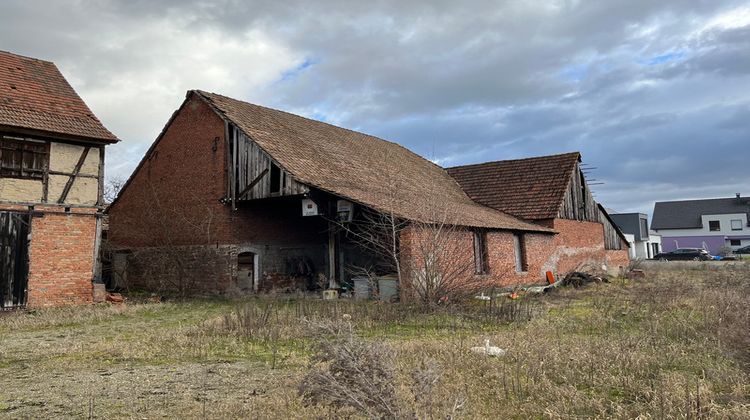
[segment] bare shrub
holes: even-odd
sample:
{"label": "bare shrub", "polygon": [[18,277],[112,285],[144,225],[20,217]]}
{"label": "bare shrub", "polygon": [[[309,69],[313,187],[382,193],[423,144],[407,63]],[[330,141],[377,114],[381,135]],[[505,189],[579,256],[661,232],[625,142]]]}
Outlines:
{"label": "bare shrub", "polygon": [[317,333],[317,339],[310,372],[303,379],[299,387],[299,392],[306,403],[327,405],[339,408],[349,408],[370,418],[402,418],[396,393],[392,350],[384,344],[375,342],[366,342],[355,335],[351,322],[326,321],[310,324]]}

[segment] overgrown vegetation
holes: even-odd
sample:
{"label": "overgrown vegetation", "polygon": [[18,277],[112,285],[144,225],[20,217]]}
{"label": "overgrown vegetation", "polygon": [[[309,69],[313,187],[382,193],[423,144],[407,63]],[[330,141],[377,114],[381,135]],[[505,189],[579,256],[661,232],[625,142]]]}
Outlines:
{"label": "overgrown vegetation", "polygon": [[[489,418],[651,417],[656,418],[750,418],[750,269],[740,264],[729,270],[651,271],[641,280],[614,279],[610,283],[592,284],[578,289],[566,288],[540,297],[522,296],[517,302],[505,298],[463,306],[413,307],[401,304],[334,302],[293,299],[210,300],[70,308],[0,314],[0,372],[6,385],[0,388],[0,417],[198,418],[341,417],[349,416],[438,418],[442,417]],[[485,357],[468,351],[470,347],[483,345],[485,339],[508,351],[504,358]]]}

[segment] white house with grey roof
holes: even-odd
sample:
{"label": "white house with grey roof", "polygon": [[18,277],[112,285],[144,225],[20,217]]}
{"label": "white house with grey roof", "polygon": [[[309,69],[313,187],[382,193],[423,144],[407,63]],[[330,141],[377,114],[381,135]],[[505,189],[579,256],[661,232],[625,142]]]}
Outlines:
{"label": "white house with grey roof", "polygon": [[733,198],[728,198],[659,202],[655,203],[651,228],[662,235],[662,247],[665,252],[680,248],[692,247],[704,248],[713,254],[717,254],[725,247],[736,249],[750,244],[750,199],[743,197],[739,193]]}

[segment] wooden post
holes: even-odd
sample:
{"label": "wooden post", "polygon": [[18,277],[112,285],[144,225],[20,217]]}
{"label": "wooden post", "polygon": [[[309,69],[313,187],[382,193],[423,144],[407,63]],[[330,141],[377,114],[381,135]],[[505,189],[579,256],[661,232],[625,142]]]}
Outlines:
{"label": "wooden post", "polygon": [[237,133],[238,129],[236,127],[232,127],[232,162],[232,178],[231,176],[232,186],[231,190],[232,192],[232,209],[235,210],[237,209],[236,203],[237,197],[236,192],[237,185],[237,181],[236,177],[237,173],[238,157],[237,158],[238,144],[238,137]]}
{"label": "wooden post", "polygon": [[329,221],[328,226],[328,246],[329,268],[329,289],[337,288],[336,273],[336,260],[337,262],[336,253],[336,248],[335,244],[336,240],[335,224]]}

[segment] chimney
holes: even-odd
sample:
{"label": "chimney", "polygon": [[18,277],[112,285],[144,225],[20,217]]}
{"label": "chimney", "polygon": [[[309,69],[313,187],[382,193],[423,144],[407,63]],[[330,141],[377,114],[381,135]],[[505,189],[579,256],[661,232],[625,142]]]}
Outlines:
{"label": "chimney", "polygon": [[739,193],[740,192],[736,193],[736,201],[738,204],[742,204],[741,194]]}

